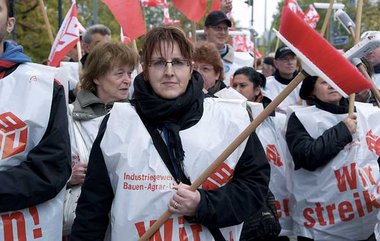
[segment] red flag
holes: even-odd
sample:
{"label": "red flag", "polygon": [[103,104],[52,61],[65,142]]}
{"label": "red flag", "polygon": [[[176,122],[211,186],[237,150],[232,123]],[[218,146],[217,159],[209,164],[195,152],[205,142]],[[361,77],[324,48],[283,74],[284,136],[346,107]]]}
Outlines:
{"label": "red flag", "polygon": [[210,8],[209,12],[216,11],[217,11],[221,9],[221,0],[213,0],[212,4]]}
{"label": "red flag", "polygon": [[129,37],[125,36],[124,32],[122,28],[120,28],[120,34],[121,42],[125,43],[126,44],[131,44],[132,42],[132,41]]}
{"label": "red flag", "polygon": [[79,26],[81,26],[78,21],[77,16],[77,8],[75,2],[73,2],[59,30],[55,40],[52,46],[51,51],[48,58],[48,65],[58,67],[61,61],[65,56],[74,46],[79,40]]}
{"label": "red flag", "polygon": [[309,5],[309,7],[306,12],[304,16],[304,21],[310,26],[315,29],[320,18],[320,16],[316,10],[313,5]]}
{"label": "red flag", "polygon": [[303,19],[304,17],[304,13],[298,4],[297,0],[286,0],[284,6],[285,7],[287,7],[292,11],[297,14],[297,15]]}
{"label": "red flag", "polygon": [[301,60],[303,63],[303,67],[308,74],[319,76],[329,83],[336,90],[346,98],[349,94],[359,92],[365,89],[371,88],[371,84],[349,61],[324,39],[321,35],[311,28],[306,23],[287,7],[284,6],[281,17],[280,29],[278,36]]}
{"label": "red flag", "polygon": [[140,4],[140,0],[102,0],[108,7],[121,27],[122,27],[125,35],[132,40],[132,41],[145,33],[145,23]]}
{"label": "red flag", "polygon": [[199,22],[205,14],[206,12],[207,4],[207,0],[173,0],[173,5],[190,20],[194,22]]}

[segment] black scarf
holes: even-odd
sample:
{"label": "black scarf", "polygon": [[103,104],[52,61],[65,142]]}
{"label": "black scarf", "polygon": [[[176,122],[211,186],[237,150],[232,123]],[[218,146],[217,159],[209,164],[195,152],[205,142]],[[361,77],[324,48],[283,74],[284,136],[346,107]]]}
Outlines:
{"label": "black scarf", "polygon": [[185,93],[174,99],[164,99],[156,95],[148,81],[144,81],[142,73],[135,78],[134,85],[134,95],[131,101],[140,117],[143,121],[145,125],[148,125],[152,128],[167,131],[167,145],[170,156],[175,165],[183,170],[183,162],[185,154],[182,145],[181,140],[179,135],[179,131],[191,127],[199,121],[203,113],[203,105],[204,95],[202,90],[203,86],[203,80],[200,74],[194,71],[188,85]]}
{"label": "black scarf", "polygon": [[341,99],[339,103],[339,105],[332,104],[324,102],[316,98],[307,101],[308,105],[314,105],[318,108],[324,110],[333,114],[344,114],[348,113],[348,109],[349,103],[348,99],[344,98]]}
{"label": "black scarf", "polygon": [[291,82],[298,73],[298,71],[296,71],[293,73],[293,77],[290,79],[283,78],[280,74],[278,70],[276,70],[274,74],[274,78],[279,82],[282,84],[287,85]]}

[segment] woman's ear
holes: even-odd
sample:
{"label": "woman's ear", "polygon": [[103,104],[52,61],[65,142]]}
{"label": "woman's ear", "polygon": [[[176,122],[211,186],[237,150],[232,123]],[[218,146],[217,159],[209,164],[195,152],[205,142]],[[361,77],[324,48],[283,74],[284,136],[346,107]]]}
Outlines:
{"label": "woman's ear", "polygon": [[92,81],[96,84],[94,85],[100,85],[100,82],[98,78],[96,78]]}
{"label": "woman's ear", "polygon": [[192,74],[194,69],[194,61],[191,61],[190,64],[190,74]]}

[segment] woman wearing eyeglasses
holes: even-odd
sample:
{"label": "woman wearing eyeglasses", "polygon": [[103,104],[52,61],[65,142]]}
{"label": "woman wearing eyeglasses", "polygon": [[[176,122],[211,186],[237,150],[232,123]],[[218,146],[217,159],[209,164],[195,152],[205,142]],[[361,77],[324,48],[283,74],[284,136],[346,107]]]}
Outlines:
{"label": "woman wearing eyeglasses", "polygon": [[134,83],[134,97],[131,104],[125,103],[115,104],[110,114],[105,117],[92,150],[86,178],[79,201],[71,240],[102,240],[108,224],[110,223],[112,241],[138,240],[152,224],[168,209],[173,214],[154,236],[158,240],[239,240],[242,222],[261,207],[268,189],[269,167],[259,140],[254,133],[235,150],[226,160],[196,191],[189,191],[188,187],[221,153],[249,123],[249,118],[245,109],[238,103],[223,101],[217,98],[204,98],[203,81],[199,73],[193,70],[192,62],[193,47],[182,30],[171,26],[155,28],[147,33],[143,47],[143,73],[137,76]]}

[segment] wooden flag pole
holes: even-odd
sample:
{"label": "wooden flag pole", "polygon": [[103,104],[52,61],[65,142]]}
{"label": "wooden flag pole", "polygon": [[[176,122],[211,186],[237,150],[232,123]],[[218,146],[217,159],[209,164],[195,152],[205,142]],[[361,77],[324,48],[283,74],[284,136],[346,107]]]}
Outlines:
{"label": "wooden flag pole", "polygon": [[322,28],[320,33],[322,37],[324,37],[327,27],[328,26],[331,14],[333,8],[334,0],[330,0],[330,3],[325,16]]}
{"label": "wooden flag pole", "polygon": [[[356,29],[354,38],[355,40],[354,42],[355,44],[359,42],[360,38],[361,21],[363,4],[363,0],[358,0],[357,4],[356,21],[355,20]],[[351,94],[350,93],[349,100],[349,112],[347,113],[352,114],[354,111],[355,93]]]}
{"label": "wooden flag pole", "polygon": [[[248,138],[251,134],[275,109],[308,75],[305,71],[301,71],[283,90],[246,128],[217,158],[192,184],[189,188],[189,190],[194,191],[213,173],[215,169],[221,165],[225,160],[244,140]],[[148,241],[151,236],[162,226],[171,215],[170,211],[168,210],[163,213],[151,227],[142,235],[139,241]]]}
{"label": "wooden flag pole", "polygon": [[277,38],[274,52],[276,52],[279,47],[280,41],[281,40],[277,37],[275,38]]}
{"label": "wooden flag pole", "polygon": [[51,43],[53,46],[54,40],[54,39],[50,24],[47,14],[45,10],[45,6],[43,0],[39,0],[39,4],[41,8],[42,12],[46,27],[49,37]]}

